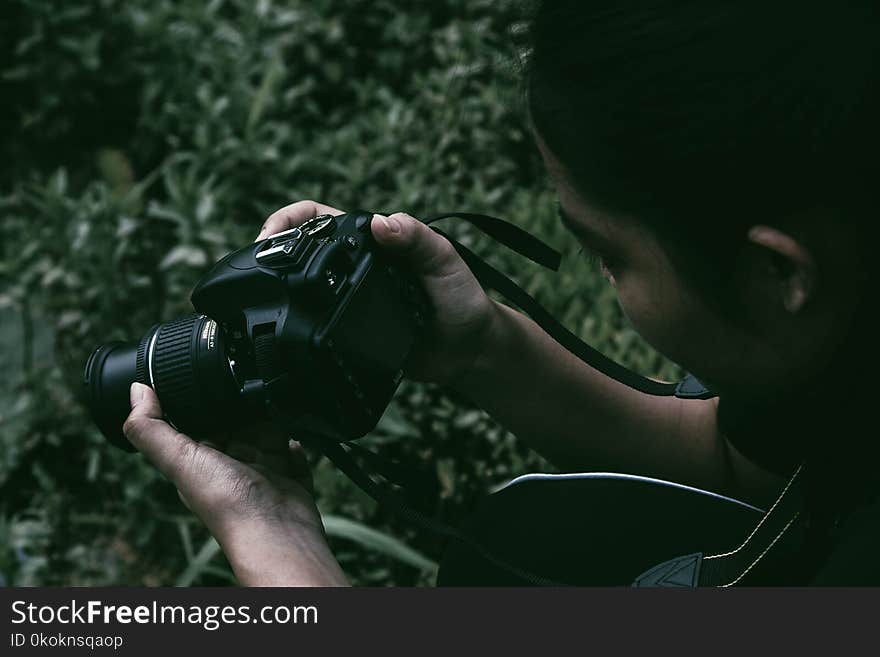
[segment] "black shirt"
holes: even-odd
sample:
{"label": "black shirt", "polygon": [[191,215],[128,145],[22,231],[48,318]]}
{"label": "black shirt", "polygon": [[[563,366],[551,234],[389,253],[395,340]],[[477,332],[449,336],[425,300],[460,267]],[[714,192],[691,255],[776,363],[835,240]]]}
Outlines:
{"label": "black shirt", "polygon": [[[763,403],[722,397],[719,401],[718,421],[720,430],[740,452],[760,466],[788,478],[800,463],[804,463],[806,494],[804,505],[807,528],[801,541],[786,553],[775,555],[772,561],[779,567],[767,569],[764,584],[789,583],[823,585],[880,585],[880,451],[874,430],[865,421],[871,402],[868,395],[859,392],[868,388],[846,387],[840,384],[843,379],[827,378],[827,385],[814,385],[800,390],[786,398]],[[799,571],[794,578],[782,571],[793,567]]]}

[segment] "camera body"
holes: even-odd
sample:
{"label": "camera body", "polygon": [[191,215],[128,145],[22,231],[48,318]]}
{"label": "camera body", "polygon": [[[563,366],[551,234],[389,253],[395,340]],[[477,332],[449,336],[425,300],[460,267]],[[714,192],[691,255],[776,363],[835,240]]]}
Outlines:
{"label": "camera body", "polygon": [[401,379],[403,364],[423,324],[425,303],[415,282],[377,254],[370,229],[371,213],[356,212],[339,216],[323,215],[230,254],[218,262],[199,282],[190,296],[195,309],[225,327],[232,371],[244,395],[268,395],[310,429],[342,438],[360,437],[375,427]]}
{"label": "camera body", "polygon": [[337,216],[322,215],[234,252],[219,260],[194,288],[191,299],[197,314],[153,327],[138,343],[111,343],[97,348],[86,365],[85,384],[93,415],[106,437],[118,445],[128,447],[120,429],[128,412],[125,396],[132,380],[153,386],[168,418],[179,430],[195,434],[252,425],[265,417],[267,402],[284,412],[294,433],[297,427],[341,441],[361,437],[375,427],[402,378],[402,368],[423,327],[427,305],[423,292],[412,277],[399,270],[377,250],[370,230],[371,212],[353,212]]}

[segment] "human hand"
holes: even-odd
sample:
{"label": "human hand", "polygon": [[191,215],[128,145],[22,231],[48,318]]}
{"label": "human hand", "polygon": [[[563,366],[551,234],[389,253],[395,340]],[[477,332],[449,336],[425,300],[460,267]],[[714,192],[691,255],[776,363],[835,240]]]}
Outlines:
{"label": "human hand", "polygon": [[[426,335],[407,363],[406,374],[412,378],[450,385],[468,372],[491,340],[501,315],[498,304],[490,299],[450,242],[413,217],[403,213],[396,213],[389,216],[374,215],[371,225],[372,234],[379,247],[419,279],[432,307]],[[296,226],[320,214],[340,215],[342,211],[327,205],[306,200],[283,207],[271,215],[264,224],[257,240]]]}
{"label": "human hand", "polygon": [[325,586],[346,585],[345,577],[327,545],[320,517],[311,494],[311,477],[302,449],[294,442],[289,450],[272,453],[263,449],[272,443],[284,445],[285,441],[278,436],[237,436],[238,444],[232,446],[242,452],[242,443],[250,446],[253,463],[244,463],[205,443],[199,443],[172,428],[164,419],[158,398],[150,387],[134,382],[130,391],[132,410],[124,425],[124,434],[177,488],[182,500],[204,523],[223,549],[240,583],[244,585],[297,586]]}

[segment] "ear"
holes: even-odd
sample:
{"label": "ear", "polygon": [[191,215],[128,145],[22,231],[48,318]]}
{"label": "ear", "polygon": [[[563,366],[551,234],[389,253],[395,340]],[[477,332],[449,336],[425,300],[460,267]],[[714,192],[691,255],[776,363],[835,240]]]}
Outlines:
{"label": "ear", "polygon": [[751,227],[748,233],[748,240],[766,251],[770,274],[777,280],[782,303],[787,312],[794,314],[801,310],[810,299],[815,288],[817,272],[816,262],[811,252],[800,242],[788,234],[776,228],[760,225]]}

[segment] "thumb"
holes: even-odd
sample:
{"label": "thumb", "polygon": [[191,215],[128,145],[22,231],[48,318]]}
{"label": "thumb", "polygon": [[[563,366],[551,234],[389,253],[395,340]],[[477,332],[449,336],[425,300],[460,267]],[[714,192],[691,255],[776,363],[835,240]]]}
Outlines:
{"label": "thumb", "polygon": [[135,382],[130,387],[131,412],[123,426],[123,431],[128,440],[156,466],[158,470],[180,488],[185,479],[186,472],[192,469],[197,451],[210,448],[201,446],[190,438],[171,427],[164,419],[159,400],[151,387]]}
{"label": "thumb", "polygon": [[371,229],[374,237],[380,245],[406,262],[415,273],[425,276],[445,276],[453,273],[465,265],[449,241],[420,221],[405,213],[396,213],[386,217],[382,215],[373,215]]}

